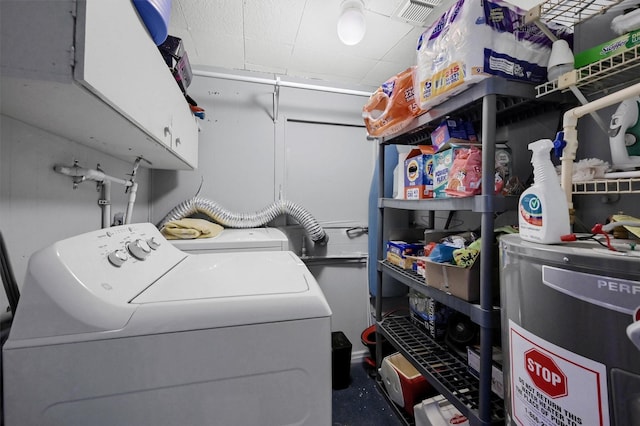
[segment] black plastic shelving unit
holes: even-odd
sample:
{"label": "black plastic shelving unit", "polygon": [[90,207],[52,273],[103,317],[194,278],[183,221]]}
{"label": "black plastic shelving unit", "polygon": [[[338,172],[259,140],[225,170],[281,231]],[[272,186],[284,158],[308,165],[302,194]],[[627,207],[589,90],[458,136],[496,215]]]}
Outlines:
{"label": "black plastic shelving unit", "polygon": [[[467,364],[446,348],[430,338],[422,329],[412,323],[408,317],[397,317],[389,316],[377,324],[381,334],[398,349],[400,353],[416,367],[438,391],[451,401],[457,400],[457,408],[469,419],[479,417],[480,391],[479,380],[469,372]],[[504,424],[504,401],[497,395],[491,394],[490,402],[491,410],[490,424]]]}
{"label": "black plastic shelving unit", "polygon": [[[493,195],[496,133],[497,128],[534,117],[544,112],[557,111],[565,106],[564,96],[551,96],[537,100],[534,86],[497,77],[491,77],[480,82],[418,117],[402,133],[380,140],[378,154],[379,188],[384,188],[384,146],[392,144],[407,145],[430,144],[430,133],[445,116],[454,115],[471,120],[481,131],[483,171],[482,182],[483,194],[473,197],[453,199],[412,200],[379,199],[377,228],[378,242],[377,295],[382,295],[382,274],[394,277],[404,284],[466,315],[480,327],[480,379],[476,378],[468,372],[466,363],[436,342],[406,318],[389,317],[382,319],[382,297],[375,298],[377,332],[383,336],[417,368],[428,380],[441,393],[469,419],[471,425],[491,425],[504,423],[504,403],[491,390],[492,350],[492,336],[500,323],[500,310],[493,306],[493,283],[497,279],[493,270],[494,213],[516,207],[517,200]],[[481,213],[482,241],[480,265],[480,304],[472,304],[436,289],[427,286],[424,278],[383,261],[383,241],[388,237],[383,228],[385,209],[441,211],[463,210]],[[376,358],[379,365],[382,360],[382,338],[377,338]]]}
{"label": "black plastic shelving unit", "polygon": [[379,270],[403,283],[407,286],[446,305],[451,308],[469,317],[474,323],[488,327],[500,327],[500,312],[499,307],[493,307],[490,315],[485,315],[479,304],[471,303],[443,291],[426,285],[425,278],[410,270],[404,269],[385,260],[379,262]]}

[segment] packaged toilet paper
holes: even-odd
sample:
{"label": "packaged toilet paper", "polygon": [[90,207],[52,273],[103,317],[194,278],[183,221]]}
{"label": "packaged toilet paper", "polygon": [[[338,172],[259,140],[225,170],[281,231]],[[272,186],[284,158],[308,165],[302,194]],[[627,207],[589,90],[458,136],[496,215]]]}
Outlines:
{"label": "packaged toilet paper", "polygon": [[[427,110],[462,91],[471,85],[491,76],[499,76],[510,79],[538,83],[546,81],[546,67],[551,50],[551,42],[535,24],[524,25],[523,17],[527,11],[501,0],[459,0],[421,35],[417,44],[417,62],[414,79],[416,99],[420,108]],[[550,30],[560,38],[571,40],[571,29],[550,23]]]}

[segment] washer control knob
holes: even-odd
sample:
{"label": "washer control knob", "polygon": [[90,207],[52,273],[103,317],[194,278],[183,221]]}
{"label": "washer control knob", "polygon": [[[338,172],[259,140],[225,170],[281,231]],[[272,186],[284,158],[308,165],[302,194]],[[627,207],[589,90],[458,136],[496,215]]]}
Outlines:
{"label": "washer control knob", "polygon": [[123,265],[128,259],[129,258],[127,254],[124,250],[120,249],[118,249],[108,254],[108,259],[110,263],[114,266],[119,267]]}
{"label": "washer control knob", "polygon": [[147,243],[147,242],[141,239],[138,239],[133,242],[130,242],[127,246],[128,250],[134,258],[141,260],[145,260],[147,256],[151,253],[151,249]]}
{"label": "washer control knob", "polygon": [[153,250],[156,250],[162,244],[154,237],[152,237],[146,241],[149,247]]}

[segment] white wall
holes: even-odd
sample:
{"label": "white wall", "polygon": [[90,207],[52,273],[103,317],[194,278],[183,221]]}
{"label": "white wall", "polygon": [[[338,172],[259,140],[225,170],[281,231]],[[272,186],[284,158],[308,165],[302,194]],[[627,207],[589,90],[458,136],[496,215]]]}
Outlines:
{"label": "white wall", "polygon": [[330,238],[327,247],[316,247],[293,218],[282,216],[269,225],[280,227],[289,236],[291,249],[301,256],[303,248],[310,259],[307,264],[323,289],[333,311],[332,328],[344,332],[352,343],[354,354],[364,349],[360,342],[360,333],[369,325],[368,288],[366,269],[367,235],[363,233],[351,237],[345,232],[349,227],[367,227],[368,195],[377,147],[375,142],[367,140],[361,116],[366,97],[280,87],[276,121],[273,99],[274,86],[206,77],[196,77],[189,88],[188,93],[206,112],[206,119],[201,122],[199,166],[195,172],[152,170],[152,219],[156,224],[176,205],[194,195],[202,182],[201,196],[234,213],[253,213],[262,209],[280,198],[294,202],[305,208],[325,229]]}
{"label": "white wall", "polygon": [[[80,166],[95,169],[98,162],[105,174],[124,179],[132,170],[132,165],[76,143],[59,137],[0,114],[0,226],[9,254],[11,263],[19,286],[23,283],[29,257],[36,251],[56,241],[101,227],[101,210],[97,203],[101,193],[96,191],[96,182],[83,182],[73,191],[71,177],[54,172],[53,167],[58,164],[72,166],[76,160]],[[136,179],[139,185],[133,218],[134,222],[148,221],[149,173],[147,169],[139,168]],[[112,184],[112,213],[125,211],[127,199],[123,187]],[[3,312],[7,303],[4,291],[0,291],[0,308]]]}

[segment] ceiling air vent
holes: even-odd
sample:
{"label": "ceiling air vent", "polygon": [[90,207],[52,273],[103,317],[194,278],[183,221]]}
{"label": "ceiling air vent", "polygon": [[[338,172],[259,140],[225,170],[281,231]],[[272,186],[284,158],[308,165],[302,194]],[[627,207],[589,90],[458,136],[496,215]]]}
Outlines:
{"label": "ceiling air vent", "polygon": [[392,16],[392,19],[400,21],[417,26],[423,26],[432,10],[441,3],[441,0],[404,0],[394,12]]}

